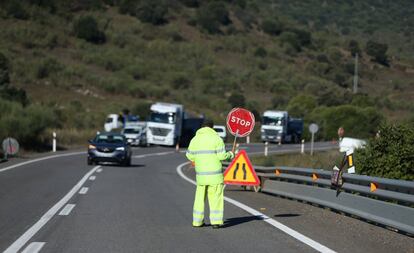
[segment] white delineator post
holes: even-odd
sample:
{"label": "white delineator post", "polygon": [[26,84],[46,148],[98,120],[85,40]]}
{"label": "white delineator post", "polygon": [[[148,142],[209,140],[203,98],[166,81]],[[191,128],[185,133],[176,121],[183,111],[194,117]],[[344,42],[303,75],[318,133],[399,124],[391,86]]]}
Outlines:
{"label": "white delineator post", "polygon": [[250,142],[250,138],[249,134],[246,138],[246,143],[249,144]]}
{"label": "white delineator post", "polygon": [[268,142],[265,142],[264,155],[265,156],[267,157],[268,155]]}
{"label": "white delineator post", "polygon": [[304,154],[304,150],[305,144],[304,146],[305,141],[306,140],[302,139],[301,144],[301,154]]}
{"label": "white delineator post", "polygon": [[56,139],[56,132],[53,132],[53,138],[52,151],[55,152],[56,152],[56,144],[57,146]]}

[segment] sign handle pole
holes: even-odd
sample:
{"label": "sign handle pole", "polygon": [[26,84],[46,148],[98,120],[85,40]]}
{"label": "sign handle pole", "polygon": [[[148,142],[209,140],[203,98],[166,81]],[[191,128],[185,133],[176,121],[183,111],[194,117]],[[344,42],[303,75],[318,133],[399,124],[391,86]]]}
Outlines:
{"label": "sign handle pole", "polygon": [[232,153],[234,153],[235,152],[236,142],[238,134],[239,131],[237,129],[235,136],[232,149]]}
{"label": "sign handle pole", "polygon": [[311,150],[310,155],[313,156],[314,142],[314,133],[312,133],[311,138]]}

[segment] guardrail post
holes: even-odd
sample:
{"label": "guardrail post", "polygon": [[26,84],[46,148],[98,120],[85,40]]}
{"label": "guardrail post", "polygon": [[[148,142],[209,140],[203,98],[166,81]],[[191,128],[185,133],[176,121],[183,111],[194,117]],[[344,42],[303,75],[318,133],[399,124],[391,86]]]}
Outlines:
{"label": "guardrail post", "polygon": [[57,146],[56,139],[56,132],[53,132],[53,141],[52,148],[52,152],[56,152],[56,144]]}
{"label": "guardrail post", "polygon": [[265,156],[267,157],[268,155],[268,142],[265,142],[264,155]]}
{"label": "guardrail post", "polygon": [[301,154],[304,154],[304,149],[305,145],[303,144],[305,144],[305,140],[303,139],[302,138],[301,145]]}

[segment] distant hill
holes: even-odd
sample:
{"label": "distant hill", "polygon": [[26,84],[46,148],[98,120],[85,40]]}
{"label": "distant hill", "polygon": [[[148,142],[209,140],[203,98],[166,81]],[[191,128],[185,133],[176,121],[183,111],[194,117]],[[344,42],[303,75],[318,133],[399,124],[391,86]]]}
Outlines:
{"label": "distant hill", "polygon": [[[409,0],[387,1],[368,0],[364,1],[280,0],[269,1],[237,0],[218,1],[182,0],[169,1],[155,0],[98,0],[54,1],[38,0],[10,1],[0,3],[0,108],[5,108],[0,118],[0,136],[16,135],[30,144],[33,137],[39,141],[49,138],[51,128],[61,132],[63,144],[81,143],[103,125],[105,115],[127,108],[144,117],[151,102],[160,101],[183,103],[190,111],[205,114],[222,124],[226,114],[233,106],[244,106],[258,114],[267,109],[287,109],[293,116],[304,117],[306,124],[316,122],[321,126],[320,139],[334,139],[338,126],[344,126],[353,137],[365,138],[374,135],[380,122],[414,122],[414,11],[414,2]],[[359,57],[358,93],[353,94],[353,83],[356,53]],[[38,123],[35,133],[30,127]],[[15,124],[22,125],[21,129],[16,129]]]}

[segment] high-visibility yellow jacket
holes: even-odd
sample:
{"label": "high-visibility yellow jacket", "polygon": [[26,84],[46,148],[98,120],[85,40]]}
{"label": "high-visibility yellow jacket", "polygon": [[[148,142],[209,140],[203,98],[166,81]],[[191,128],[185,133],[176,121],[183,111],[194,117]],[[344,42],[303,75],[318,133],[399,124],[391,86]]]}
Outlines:
{"label": "high-visibility yellow jacket", "polygon": [[186,154],[187,158],[195,163],[196,179],[198,185],[213,185],[223,183],[223,174],[221,160],[225,160],[233,158],[233,152],[225,152],[225,145],[222,139],[218,135],[214,129],[207,127],[203,127],[197,131],[195,137],[191,141]]}

